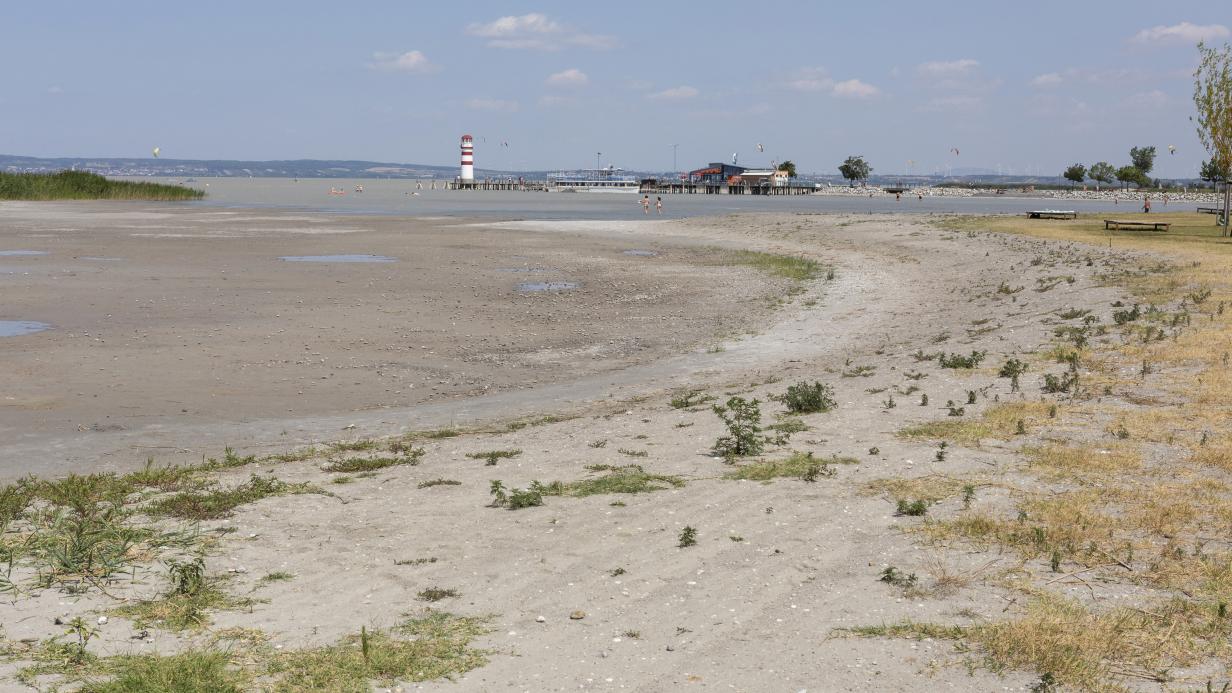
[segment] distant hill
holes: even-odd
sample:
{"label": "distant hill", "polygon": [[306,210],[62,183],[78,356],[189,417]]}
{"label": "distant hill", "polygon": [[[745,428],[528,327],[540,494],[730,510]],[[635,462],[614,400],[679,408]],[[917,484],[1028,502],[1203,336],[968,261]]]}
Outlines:
{"label": "distant hill", "polygon": [[[458,174],[458,168],[417,164],[348,160],[288,160],[266,161],[214,160],[182,160],[178,159],[87,157],[43,158],[0,154],[0,171],[15,173],[41,173],[73,169],[113,176],[150,176],[173,177],[210,176],[239,177],[323,178],[426,178],[451,179]],[[476,177],[495,177],[509,175],[531,175],[488,170],[476,169]]]}

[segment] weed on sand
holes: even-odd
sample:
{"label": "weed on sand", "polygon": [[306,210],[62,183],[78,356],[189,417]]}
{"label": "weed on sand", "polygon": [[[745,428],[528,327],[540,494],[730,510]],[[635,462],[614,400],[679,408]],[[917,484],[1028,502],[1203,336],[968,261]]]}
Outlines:
{"label": "weed on sand", "polygon": [[326,692],[335,693],[369,693],[373,682],[389,688],[399,682],[415,682],[454,677],[486,664],[488,652],[471,647],[471,641],[488,631],[482,619],[455,616],[440,612],[429,612],[425,615],[407,620],[389,631],[365,629],[344,638],[336,644],[320,648],[282,653],[272,658],[267,665],[268,673],[275,679],[270,689],[276,693]]}
{"label": "weed on sand", "polygon": [[266,477],[253,474],[248,481],[229,488],[220,488],[198,491],[187,491],[157,500],[147,508],[152,514],[191,520],[211,520],[228,516],[237,507],[255,502],[268,497],[289,494],[324,493],[319,489],[307,483],[291,484],[272,477]]}
{"label": "weed on sand", "polygon": [[354,457],[335,460],[328,463],[323,469],[328,472],[352,473],[370,471],[396,466],[412,466],[418,464],[425,453],[424,448],[410,448],[395,456],[363,457]]}
{"label": "weed on sand", "polygon": [[836,472],[834,468],[835,464],[859,464],[855,458],[842,458],[835,456],[828,458],[819,458],[810,453],[795,452],[788,458],[777,460],[765,460],[741,465],[724,477],[735,480],[768,481],[777,478],[797,478],[807,481],[815,481],[819,478],[834,476]]}
{"label": "weed on sand", "polygon": [[142,628],[156,626],[173,631],[200,629],[210,623],[209,612],[224,609],[241,608],[251,606],[252,600],[231,598],[221,588],[222,579],[206,576],[203,558],[184,562],[168,561],[168,569],[170,588],[157,599],[132,602],[116,608],[111,613],[133,619],[135,627]]}
{"label": "weed on sand", "polygon": [[980,441],[984,439],[1009,440],[1019,433],[1018,421],[1022,421],[1026,425],[1037,424],[1049,418],[1050,414],[1055,414],[1055,403],[1048,401],[1032,401],[997,404],[987,409],[979,418],[956,420],[941,420],[910,426],[899,432],[900,436],[910,439],[924,439],[945,440],[967,447],[979,447]]}

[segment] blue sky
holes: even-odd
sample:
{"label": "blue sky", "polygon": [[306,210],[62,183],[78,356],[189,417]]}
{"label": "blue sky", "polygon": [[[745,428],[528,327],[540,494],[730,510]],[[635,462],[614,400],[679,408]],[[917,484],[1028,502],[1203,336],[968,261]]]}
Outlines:
{"label": "blue sky", "polygon": [[847,3],[777,2],[363,2],[7,2],[0,25],[0,152],[40,156],[146,156],[156,144],[166,159],[361,159],[447,165],[456,163],[460,134],[473,133],[479,167],[536,169],[593,166],[598,151],[603,165],[670,170],[675,143],[679,169],[740,155],[741,164],[793,159],[801,170],[831,173],[847,154],[865,155],[878,173],[974,167],[1057,175],[1068,163],[1104,160],[1123,165],[1133,145],[1155,145],[1160,152],[1156,176],[1193,176],[1205,155],[1189,121],[1196,40],[1232,42],[1232,14],[1222,2]]}

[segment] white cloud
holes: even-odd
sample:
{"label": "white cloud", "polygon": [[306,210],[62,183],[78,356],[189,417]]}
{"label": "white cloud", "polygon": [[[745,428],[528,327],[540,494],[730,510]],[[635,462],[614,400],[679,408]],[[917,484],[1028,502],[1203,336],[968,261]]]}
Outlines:
{"label": "white cloud", "polygon": [[959,77],[968,75],[981,65],[978,60],[967,58],[951,61],[933,61],[920,64],[916,66],[917,73],[928,78],[938,79]]}
{"label": "white cloud", "polygon": [[1169,26],[1161,25],[1139,31],[1130,41],[1141,44],[1195,44],[1202,41],[1209,41],[1229,37],[1232,33],[1228,27],[1219,24],[1203,25],[1196,25],[1189,22],[1182,22],[1175,25]]}
{"label": "white cloud", "polygon": [[1030,83],[1034,87],[1046,88],[1059,85],[1063,80],[1062,76],[1057,73],[1053,72],[1039,75],[1033,78]]}
{"label": "white cloud", "polygon": [[670,88],[647,95],[649,98],[659,100],[684,100],[693,98],[699,95],[699,91],[695,88],[690,86],[680,86],[678,87]]}
{"label": "white cloud", "polygon": [[509,100],[473,98],[466,101],[466,107],[472,110],[504,112],[515,112],[519,110],[519,105],[517,101]]}
{"label": "white cloud", "polygon": [[440,69],[435,65],[421,52],[417,50],[413,50],[401,54],[393,53],[374,53],[373,62],[369,64],[369,68],[383,70],[416,73],[429,73]]}
{"label": "white cloud", "polygon": [[935,112],[964,113],[977,111],[983,108],[984,102],[983,97],[963,95],[933,98],[917,109],[924,112]]}
{"label": "white cloud", "polygon": [[858,79],[850,79],[834,85],[831,93],[835,96],[840,98],[859,99],[868,99],[880,95],[880,90],[875,86],[865,83]]}
{"label": "white cloud", "polygon": [[832,89],[835,83],[825,68],[817,67],[800,69],[793,78],[786,83],[786,87],[799,91],[823,91]]}
{"label": "white cloud", "polygon": [[571,68],[563,71],[552,74],[547,78],[546,83],[548,86],[561,88],[574,88],[586,86],[589,82],[588,76],[581,71],[575,68]]}
{"label": "white cloud", "polygon": [[780,85],[788,89],[804,92],[826,92],[836,97],[842,98],[865,99],[880,95],[879,89],[858,79],[851,79],[840,82],[831,77],[827,69],[823,67],[806,67],[795,72],[790,79]]}
{"label": "white cloud", "polygon": [[466,27],[466,34],[486,39],[489,47],[512,49],[557,50],[567,46],[575,46],[596,49],[607,49],[616,46],[615,37],[583,33],[572,27],[552,19],[541,13],[530,13],[519,16],[505,16],[488,23],[472,23]]}

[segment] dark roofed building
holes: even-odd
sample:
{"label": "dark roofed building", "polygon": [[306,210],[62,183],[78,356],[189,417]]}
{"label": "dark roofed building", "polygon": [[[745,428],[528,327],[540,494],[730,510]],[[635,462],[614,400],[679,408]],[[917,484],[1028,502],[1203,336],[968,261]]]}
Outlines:
{"label": "dark roofed building", "polygon": [[747,168],[730,164],[715,162],[704,168],[699,169],[689,172],[689,182],[696,182],[718,184],[727,183],[731,177],[742,175]]}

